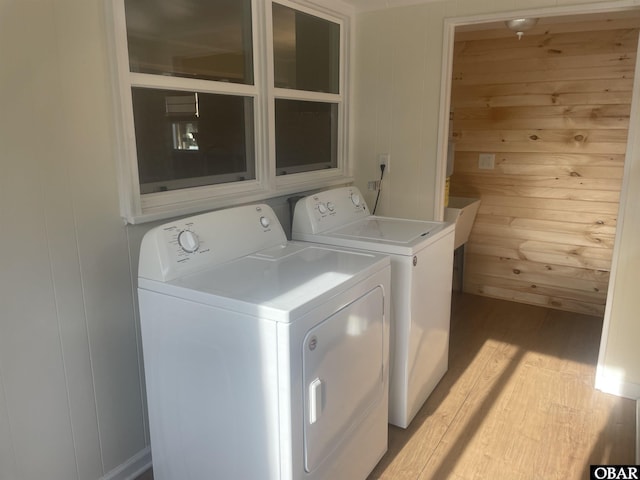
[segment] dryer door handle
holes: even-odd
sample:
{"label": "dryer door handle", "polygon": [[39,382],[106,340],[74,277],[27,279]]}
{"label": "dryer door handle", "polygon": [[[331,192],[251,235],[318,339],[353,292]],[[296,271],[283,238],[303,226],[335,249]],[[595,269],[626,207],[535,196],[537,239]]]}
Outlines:
{"label": "dryer door handle", "polygon": [[310,383],[309,388],[309,424],[315,424],[322,412],[323,400],[323,387],[324,383],[318,377]]}

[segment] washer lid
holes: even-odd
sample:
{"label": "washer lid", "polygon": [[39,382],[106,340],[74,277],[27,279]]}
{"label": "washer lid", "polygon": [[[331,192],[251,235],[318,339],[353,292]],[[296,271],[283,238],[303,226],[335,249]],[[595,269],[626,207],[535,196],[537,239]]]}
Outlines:
{"label": "washer lid", "polygon": [[454,223],[424,221],[385,217],[369,216],[361,220],[318,234],[294,234],[295,239],[382,252],[401,255],[413,255],[431,243],[453,231]]}
{"label": "washer lid", "polygon": [[349,251],[334,247],[311,245],[294,242],[263,250],[257,253],[196,273],[178,278],[168,282],[161,282],[140,278],[138,287],[165,294],[277,321],[290,322],[293,317],[311,310],[330,297],[348,288],[389,264],[389,258],[375,253]]}
{"label": "washer lid", "polygon": [[343,227],[336,228],[330,232],[330,234],[347,238],[355,238],[366,240],[379,242],[381,241],[406,245],[414,244],[442,228],[441,224],[430,223],[410,220],[369,216],[362,220]]}

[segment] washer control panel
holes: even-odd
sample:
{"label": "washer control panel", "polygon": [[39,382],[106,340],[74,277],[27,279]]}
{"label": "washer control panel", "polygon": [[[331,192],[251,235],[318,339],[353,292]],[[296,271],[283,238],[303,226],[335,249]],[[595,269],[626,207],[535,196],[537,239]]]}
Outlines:
{"label": "washer control panel", "polygon": [[317,193],[299,200],[295,208],[292,228],[293,232],[302,233],[320,233],[349,223],[370,215],[369,210],[359,190],[354,186],[338,188]]}
{"label": "washer control panel", "polygon": [[146,233],[141,245],[139,268],[139,276],[155,280],[166,281],[209,267],[260,251],[267,248],[286,243],[286,236],[274,212],[269,206],[260,204],[238,207],[216,211],[179,220],[156,227]]}

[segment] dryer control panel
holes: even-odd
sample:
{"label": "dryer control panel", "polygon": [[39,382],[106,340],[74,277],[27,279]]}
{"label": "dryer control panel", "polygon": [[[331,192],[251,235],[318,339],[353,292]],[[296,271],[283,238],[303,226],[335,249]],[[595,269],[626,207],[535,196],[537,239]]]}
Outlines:
{"label": "dryer control panel", "polygon": [[286,243],[286,236],[274,212],[269,206],[261,204],[244,206],[211,212],[174,221],[151,229],[144,237],[141,245],[139,267],[139,276],[153,280],[166,281],[248,255],[264,249]]}
{"label": "dryer control panel", "polygon": [[292,231],[296,233],[321,233],[342,226],[370,215],[369,210],[363,197],[358,188],[352,186],[333,189],[313,194],[298,201],[295,208],[292,226]]}

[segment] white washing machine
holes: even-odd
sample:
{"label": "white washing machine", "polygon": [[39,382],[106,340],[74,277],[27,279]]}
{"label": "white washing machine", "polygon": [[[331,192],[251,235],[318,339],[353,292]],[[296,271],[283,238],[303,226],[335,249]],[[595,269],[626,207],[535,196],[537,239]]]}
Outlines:
{"label": "white washing machine", "polygon": [[292,228],[292,239],[390,254],[391,262],[391,323],[389,423],[406,429],[448,368],[449,331],[451,300],[454,233],[455,224],[372,216],[357,187],[344,187],[321,192],[299,200],[295,207]]}
{"label": "white washing machine", "polygon": [[175,221],[148,231],[141,244],[138,288],[154,474],[155,480],[365,479],[387,449],[389,306],[388,300],[390,265],[387,256],[288,241],[273,211],[267,205],[252,205],[224,210]]}

